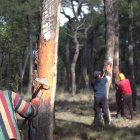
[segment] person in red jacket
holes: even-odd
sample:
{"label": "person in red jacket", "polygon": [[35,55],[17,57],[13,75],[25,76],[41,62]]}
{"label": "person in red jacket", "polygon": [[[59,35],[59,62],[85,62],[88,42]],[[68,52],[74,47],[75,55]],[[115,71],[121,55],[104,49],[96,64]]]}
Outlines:
{"label": "person in red jacket", "polygon": [[128,107],[130,112],[131,118],[130,117],[131,121],[133,119],[133,115],[132,100],[132,92],[129,80],[125,78],[124,74],[122,73],[119,74],[120,80],[120,82],[118,84],[118,93],[119,91],[122,95],[123,104],[122,102],[123,106],[123,116],[128,119],[127,114],[127,107]]}

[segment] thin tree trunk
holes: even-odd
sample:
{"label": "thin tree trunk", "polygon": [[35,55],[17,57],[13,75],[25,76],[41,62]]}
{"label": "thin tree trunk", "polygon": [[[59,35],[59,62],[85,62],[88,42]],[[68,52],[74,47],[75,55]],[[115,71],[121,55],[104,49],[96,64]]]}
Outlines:
{"label": "thin tree trunk", "polygon": [[128,19],[129,25],[128,42],[128,65],[129,77],[132,90],[132,94],[133,108],[135,111],[136,104],[137,94],[135,80],[134,74],[133,61],[133,11],[132,0],[128,0],[128,17],[129,15]]}
{"label": "thin tree trunk", "polygon": [[73,13],[75,17],[75,21],[74,34],[74,41],[75,45],[76,49],[75,47],[75,52],[71,66],[71,70],[72,84],[72,95],[73,97],[76,93],[76,74],[75,70],[76,64],[79,54],[79,49],[80,45],[78,41],[78,30],[83,24],[83,22],[80,26],[79,23],[78,16],[79,16],[81,11],[82,3],[81,1],[78,1],[78,5],[76,11],[74,7],[73,1],[71,1]]}
{"label": "thin tree trunk", "polygon": [[28,35],[29,45],[29,49],[30,53],[29,51],[30,55],[30,59],[29,70],[29,81],[27,91],[27,95],[30,95],[32,93],[33,83],[33,49],[32,42],[31,31],[30,27],[31,29],[30,24],[30,20],[29,16],[27,17],[28,23]]}
{"label": "thin tree trunk", "polygon": [[93,69],[94,65],[93,64],[94,60],[93,62],[94,50],[94,36],[93,29],[90,36],[91,37],[89,41],[90,43],[89,42],[90,46],[90,47],[89,51],[90,49],[89,53],[90,55],[89,56],[89,60],[88,58],[89,62],[89,68],[90,80],[88,81],[91,81],[93,77]]}
{"label": "thin tree trunk", "polygon": [[69,56],[70,50],[69,52],[71,41],[70,37],[71,33],[71,22],[72,24],[71,20],[69,20],[67,34],[67,36],[66,41],[67,39],[66,43],[66,47],[65,52],[66,50],[65,55],[65,92],[68,92],[69,94],[70,82],[70,76],[69,61]]}
{"label": "thin tree trunk", "polygon": [[87,71],[87,61],[88,63],[87,58],[87,44],[88,32],[92,25],[93,17],[93,16],[92,14],[91,22],[88,27],[84,29],[84,44],[83,57],[83,68],[82,68],[84,80],[85,82],[85,88],[88,89],[89,89],[89,77]]}
{"label": "thin tree trunk", "polygon": [[[20,94],[23,93],[23,80],[25,72],[25,71],[27,64],[29,56],[29,55],[27,52],[25,59],[25,61],[24,58],[25,57],[21,56],[23,57],[19,56],[19,79],[20,77],[19,84],[19,92]],[[24,65],[23,64],[23,59],[24,61]],[[24,54],[24,53],[23,52],[23,54]]]}
{"label": "thin tree trunk", "polygon": [[77,39],[77,30],[75,30],[74,33],[74,41],[76,45],[76,48],[73,60],[71,65],[71,69],[72,81],[72,95],[73,97],[76,93],[76,77],[75,70],[76,64],[79,54],[79,43]]}

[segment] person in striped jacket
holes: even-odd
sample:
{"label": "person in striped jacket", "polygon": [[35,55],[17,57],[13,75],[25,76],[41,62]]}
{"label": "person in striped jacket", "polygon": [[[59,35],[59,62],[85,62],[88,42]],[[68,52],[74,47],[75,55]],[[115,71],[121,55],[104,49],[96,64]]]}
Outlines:
{"label": "person in striped jacket", "polygon": [[32,99],[31,103],[29,103],[25,101],[16,93],[12,91],[7,90],[5,91],[0,91],[0,140],[25,140],[24,136],[21,133],[19,129],[17,124],[17,120],[16,113],[17,113],[22,117],[29,119],[30,119],[36,116],[38,112],[38,108],[40,104],[40,102],[39,98],[36,98]]}

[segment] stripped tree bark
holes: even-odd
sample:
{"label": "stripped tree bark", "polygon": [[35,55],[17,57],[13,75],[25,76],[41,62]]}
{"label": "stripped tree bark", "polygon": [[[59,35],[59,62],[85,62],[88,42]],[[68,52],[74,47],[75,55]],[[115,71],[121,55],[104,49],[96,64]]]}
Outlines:
{"label": "stripped tree bark", "polygon": [[129,78],[132,90],[132,94],[133,108],[135,111],[136,104],[137,94],[135,80],[134,74],[133,61],[133,11],[132,0],[128,0],[128,18],[129,26],[128,41],[128,66]]}
{"label": "stripped tree bark", "polygon": [[36,64],[37,62],[35,73],[36,71],[36,78],[43,79],[48,82],[48,85],[44,85],[44,86],[40,83],[39,82],[35,82],[34,90],[34,94],[35,94],[41,89],[43,94],[41,98],[40,106],[39,108],[37,117],[36,117],[30,121],[29,126],[29,140],[53,140],[54,120],[54,104],[56,87],[57,77],[57,63],[58,43],[59,26],[60,14],[60,0],[41,0],[41,31],[38,44],[38,48],[36,52]]}

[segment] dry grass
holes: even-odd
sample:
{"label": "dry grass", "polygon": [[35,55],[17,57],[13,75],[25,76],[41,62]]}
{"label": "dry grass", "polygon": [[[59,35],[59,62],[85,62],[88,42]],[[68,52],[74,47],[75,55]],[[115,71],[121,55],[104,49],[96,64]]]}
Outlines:
{"label": "dry grass", "polygon": [[[116,118],[113,116],[116,111],[116,107],[111,109],[111,113],[112,119],[113,119],[115,124],[108,127],[106,127],[101,123],[99,127],[94,129],[93,124],[94,117],[93,104],[94,99],[93,96],[93,91],[90,91],[83,94],[83,92],[78,94],[77,95],[73,97],[69,94],[66,94],[62,92],[57,93],[56,96],[56,103],[55,107],[56,113],[55,112],[56,118],[56,119],[55,140],[89,140],[93,138],[96,138],[96,140],[140,140],[139,134],[140,135],[139,129],[140,127],[140,114],[139,110],[138,110],[134,112],[135,116],[137,116],[135,120],[128,120],[124,121],[123,117]],[[109,98],[109,103],[114,105],[115,101],[115,91],[111,90],[110,91]],[[139,108],[140,106],[140,98],[138,93],[137,107]],[[140,91],[140,89],[137,90]]]}
{"label": "dry grass", "polygon": [[[116,118],[113,116],[116,112],[116,108],[111,108],[111,114],[115,124],[108,127],[105,127],[102,122],[98,128],[94,128],[93,125],[94,116],[93,103],[94,102],[93,91],[81,91],[73,97],[69,94],[67,93],[63,93],[63,89],[59,90],[56,94],[55,109],[56,126],[55,129],[54,140],[92,140],[92,138],[96,138],[96,140],[140,140],[140,109],[139,111],[140,105],[140,88],[138,88],[137,109],[138,110],[134,112],[136,119],[132,121],[128,120],[124,121],[122,117]],[[109,103],[114,105],[115,101],[115,91],[111,90],[109,94]],[[23,133],[27,136],[27,124],[23,129]],[[20,125],[23,119],[19,117],[18,121]],[[25,101],[26,100],[30,101],[29,100],[30,97],[26,97]]]}

